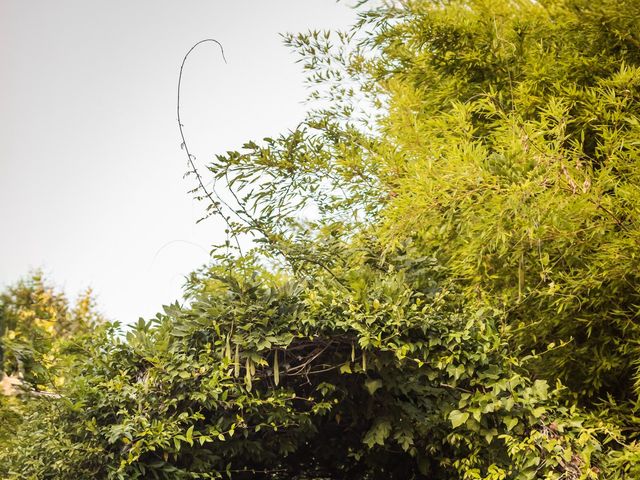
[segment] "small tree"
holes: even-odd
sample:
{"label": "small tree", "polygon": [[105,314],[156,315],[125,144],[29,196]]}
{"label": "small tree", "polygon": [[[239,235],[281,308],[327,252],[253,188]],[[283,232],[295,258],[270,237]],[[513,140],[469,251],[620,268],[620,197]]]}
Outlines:
{"label": "small tree", "polygon": [[0,374],[18,377],[33,388],[45,388],[62,381],[62,377],[55,378],[55,366],[63,356],[62,349],[66,340],[89,332],[105,320],[94,310],[94,302],[90,289],[80,295],[76,302],[75,306],[71,307],[64,293],[59,292],[44,279],[41,273],[35,273],[27,278],[18,282],[0,294]]}
{"label": "small tree", "polygon": [[92,332],[105,321],[95,310],[94,301],[89,290],[80,295],[73,308],[65,295],[57,290],[38,272],[5,289],[0,295],[0,379],[2,386],[0,393],[0,462],[0,476],[6,477],[6,456],[16,454],[15,450],[21,448],[16,433],[25,416],[42,414],[36,397],[46,395],[58,395],[57,391],[67,378],[71,364],[82,356],[73,343]]}

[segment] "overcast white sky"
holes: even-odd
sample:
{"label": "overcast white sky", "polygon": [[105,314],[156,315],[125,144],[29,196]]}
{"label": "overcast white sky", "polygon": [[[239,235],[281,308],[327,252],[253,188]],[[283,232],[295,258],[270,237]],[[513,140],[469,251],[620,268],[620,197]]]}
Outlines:
{"label": "overcast white sky", "polygon": [[214,44],[205,44],[190,57],[183,81],[182,118],[192,151],[202,165],[216,153],[239,148],[245,141],[277,134],[295,126],[304,116],[302,73],[294,55],[282,45],[278,32],[348,27],[356,18],[348,3],[331,0],[172,0],[0,0],[0,288],[11,283],[35,268],[41,268],[73,297],[82,287],[91,286],[97,294],[100,308],[110,319],[131,323],[141,316],[149,318],[165,304],[180,298],[185,275],[207,261],[209,246],[224,239],[223,227],[214,221],[196,224],[203,207],[186,194],[192,182],[182,179],[186,166],[175,118],[177,72],[184,53],[197,41],[211,36],[223,43],[228,62],[225,66]]}

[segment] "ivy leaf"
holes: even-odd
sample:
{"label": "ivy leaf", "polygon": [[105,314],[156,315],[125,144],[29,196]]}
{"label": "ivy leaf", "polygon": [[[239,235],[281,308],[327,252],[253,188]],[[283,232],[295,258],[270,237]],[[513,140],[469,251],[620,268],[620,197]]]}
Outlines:
{"label": "ivy leaf", "polygon": [[449,415],[449,419],[451,422],[454,429],[466,423],[469,417],[469,413],[465,412],[462,412],[458,410],[453,410]]}
{"label": "ivy leaf", "polygon": [[381,419],[375,423],[373,427],[367,432],[363,440],[370,448],[376,445],[384,445],[386,438],[388,438],[391,432],[391,423],[386,419]]}
{"label": "ivy leaf", "polygon": [[533,385],[532,388],[533,392],[535,393],[537,397],[545,401],[548,397],[548,390],[549,386],[547,382],[543,380],[536,380]]}
{"label": "ivy leaf", "polygon": [[381,379],[376,379],[374,380],[369,380],[365,381],[365,386],[368,391],[370,395],[373,395],[378,389],[382,387],[383,383]]}
{"label": "ivy leaf", "polygon": [[505,425],[507,429],[507,431],[511,431],[517,424],[519,420],[518,419],[517,417],[506,416],[503,420],[503,422]]}

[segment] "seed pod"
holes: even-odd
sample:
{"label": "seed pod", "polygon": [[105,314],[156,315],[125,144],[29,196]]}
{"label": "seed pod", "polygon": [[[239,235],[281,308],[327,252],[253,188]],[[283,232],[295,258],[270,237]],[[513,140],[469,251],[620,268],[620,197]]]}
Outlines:
{"label": "seed pod", "polygon": [[239,344],[236,344],[235,352],[234,367],[234,375],[237,379],[238,378],[240,374],[240,369],[239,348]]}
{"label": "seed pod", "polygon": [[249,358],[247,358],[245,368],[246,372],[245,373],[245,385],[247,390],[251,392],[252,386],[251,363],[251,362]]}
{"label": "seed pod", "polygon": [[280,382],[280,376],[279,365],[278,354],[277,349],[274,354],[273,373],[274,371],[274,382],[276,386],[278,386]]}
{"label": "seed pod", "polygon": [[224,355],[226,359],[231,360],[231,350],[230,339],[230,335],[227,335],[226,339],[225,350]]}

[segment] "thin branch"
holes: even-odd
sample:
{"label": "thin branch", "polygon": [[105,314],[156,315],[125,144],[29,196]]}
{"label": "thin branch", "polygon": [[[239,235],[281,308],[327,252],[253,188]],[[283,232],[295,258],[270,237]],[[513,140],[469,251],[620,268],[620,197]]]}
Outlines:
{"label": "thin branch", "polygon": [[225,63],[227,62],[222,44],[218,41],[214,39],[204,39],[194,44],[185,55],[181,64],[179,73],[177,89],[177,104],[176,108],[178,125],[183,147],[186,153],[191,170],[195,174],[198,184],[198,189],[203,191],[210,201],[217,214],[221,216],[226,223],[228,231],[233,237],[241,257],[242,251],[237,235],[233,234],[233,231],[228,219],[222,211],[219,205],[221,202],[219,195],[215,192],[215,188],[211,188],[213,193],[209,192],[205,186],[202,178],[194,163],[195,156],[190,153],[188,145],[186,141],[183,128],[184,126],[181,120],[180,109],[181,103],[180,99],[181,95],[181,86],[184,67],[189,56],[198,46],[204,43],[211,42],[217,44],[220,48],[222,57]]}

